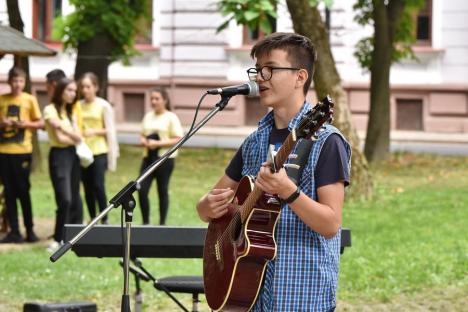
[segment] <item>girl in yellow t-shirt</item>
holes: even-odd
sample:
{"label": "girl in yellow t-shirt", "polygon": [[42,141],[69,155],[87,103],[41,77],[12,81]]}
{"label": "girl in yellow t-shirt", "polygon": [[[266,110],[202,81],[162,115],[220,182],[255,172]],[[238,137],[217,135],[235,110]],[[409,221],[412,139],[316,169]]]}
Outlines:
{"label": "girl in yellow t-shirt", "polygon": [[[96,218],[96,201],[97,203],[101,212],[107,207],[107,198],[105,188],[105,175],[106,169],[115,170],[118,147],[116,136],[114,121],[114,115],[112,106],[105,100],[96,96],[99,89],[98,77],[93,73],[87,72],[80,78],[79,85],[79,89],[83,98],[80,102],[82,119],[82,130],[85,141],[93,153],[94,162],[86,168],[82,168],[82,180],[84,188],[87,207],[91,218]],[[102,219],[102,223],[107,224],[107,215]]]}
{"label": "girl in yellow t-shirt", "polygon": [[79,191],[80,177],[80,166],[79,159],[76,153],[75,145],[83,140],[79,128],[79,117],[75,108],[76,102],[77,87],[74,81],[66,78],[63,78],[58,82],[53,94],[52,103],[46,106],[43,113],[45,122],[45,126],[49,137],[49,141],[51,146],[49,154],[49,171],[54,191],[57,208],[55,230],[53,238],[55,242],[49,246],[50,250],[56,249],[63,238],[64,223],[81,224],[83,220],[82,211],[82,203]]}
{"label": "girl in yellow t-shirt", "polygon": [[[151,106],[153,110],[147,113],[142,120],[142,130],[140,138],[140,142],[144,148],[144,156],[141,167],[140,174],[150,165],[165,153],[171,147],[178,142],[183,135],[182,126],[176,114],[170,111],[170,104],[168,95],[165,89],[161,88],[153,88],[150,92]],[[159,198],[160,221],[160,225],[165,225],[169,204],[169,199],[168,188],[170,177],[175,165],[175,158],[178,152],[174,152],[155,172],[142,183],[139,192],[139,201],[142,212],[143,220],[143,224],[149,224],[150,220],[149,212],[150,212],[148,196],[149,189],[153,179],[156,179]]]}

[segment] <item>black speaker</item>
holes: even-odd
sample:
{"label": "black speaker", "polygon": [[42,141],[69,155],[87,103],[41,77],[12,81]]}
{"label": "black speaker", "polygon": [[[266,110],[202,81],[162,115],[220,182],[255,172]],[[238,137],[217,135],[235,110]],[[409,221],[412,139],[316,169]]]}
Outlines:
{"label": "black speaker", "polygon": [[89,302],[71,302],[67,303],[25,303],[23,307],[23,312],[97,312],[97,308],[96,304]]}

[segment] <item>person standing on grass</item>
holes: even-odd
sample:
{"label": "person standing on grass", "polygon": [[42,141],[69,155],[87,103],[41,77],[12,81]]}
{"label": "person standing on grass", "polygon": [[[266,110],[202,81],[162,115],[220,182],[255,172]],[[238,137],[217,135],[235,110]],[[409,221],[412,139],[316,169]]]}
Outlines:
{"label": "person standing on grass", "polygon": [[292,33],[274,33],[257,42],[252,48],[251,55],[256,61],[255,67],[248,69],[249,79],[256,81],[259,85],[261,105],[273,109],[259,121],[259,126],[256,131],[247,137],[214,187],[198,201],[197,210],[201,220],[208,222],[226,214],[232,198],[242,176],[256,176],[255,185],[266,193],[277,195],[281,200],[281,213],[275,228],[275,238],[277,245],[276,258],[268,262],[262,286],[251,311],[334,311],[336,304],[336,298],[339,264],[342,211],[346,186],[349,182],[350,162],[351,153],[350,147],[340,132],[333,126],[327,125],[318,134],[318,140],[313,143],[301,176],[297,184],[290,178],[284,167],[273,173],[271,169],[271,162],[266,159],[271,146],[277,151],[292,130],[297,127],[302,118],[312,107],[305,99],[311,83],[316,53],[312,42],[306,37]]}
{"label": "person standing on grass", "polygon": [[[85,198],[89,214],[93,220],[96,216],[96,201],[101,212],[107,207],[107,198],[105,188],[105,173],[107,169],[115,172],[118,153],[118,147],[115,128],[113,107],[105,100],[96,96],[99,89],[98,78],[94,73],[88,72],[81,77],[79,83],[79,88],[80,94],[83,98],[80,102],[82,118],[82,132],[86,143],[93,153],[94,162],[86,168],[81,167],[82,178],[85,194]],[[102,218],[102,224],[107,224],[107,215]]]}
{"label": "person standing on grass", "polygon": [[63,239],[63,229],[65,223],[79,224],[83,222],[82,207],[82,203],[79,191],[80,177],[80,165],[75,147],[82,139],[79,127],[78,117],[74,112],[74,106],[78,104],[76,100],[77,94],[77,87],[74,81],[63,77],[56,85],[52,98],[52,103],[48,105],[44,108],[44,115],[45,125],[49,138],[50,147],[49,158],[49,172],[54,190],[56,205],[57,205],[55,229],[53,237],[54,241],[49,245],[49,251],[53,251],[58,248]]}
{"label": "person standing on grass", "polygon": [[4,188],[5,202],[10,230],[6,237],[2,239],[0,243],[20,243],[24,240],[19,231],[17,200],[20,200],[23,216],[23,222],[26,229],[26,242],[35,242],[39,240],[33,229],[33,216],[30,192],[30,179],[32,155],[32,143],[33,131],[44,126],[39,106],[36,97],[24,92],[26,80],[26,74],[21,68],[12,68],[8,74],[8,82],[12,92],[0,96],[0,173]]}
{"label": "person standing on grass", "polygon": [[[153,110],[145,115],[142,121],[142,131],[140,137],[141,144],[144,148],[144,157],[141,166],[140,173],[143,173],[150,165],[161,157],[171,147],[177,143],[183,135],[183,130],[180,121],[176,114],[170,111],[170,101],[167,92],[164,88],[157,87],[150,90],[151,106]],[[150,208],[148,196],[149,190],[153,179],[156,179],[159,199],[160,225],[165,225],[168,212],[169,202],[169,195],[168,188],[171,175],[174,169],[177,150],[149,177],[142,183],[139,192],[139,201],[142,213],[143,220],[143,224],[150,224]]]}

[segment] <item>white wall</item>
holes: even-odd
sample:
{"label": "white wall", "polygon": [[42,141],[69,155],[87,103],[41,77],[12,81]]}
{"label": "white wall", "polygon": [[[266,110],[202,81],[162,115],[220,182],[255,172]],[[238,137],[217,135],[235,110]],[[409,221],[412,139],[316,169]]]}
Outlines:
{"label": "white wall", "polygon": [[[174,76],[185,77],[199,77],[235,80],[247,80],[245,70],[253,64],[247,47],[242,47],[242,27],[231,23],[225,31],[217,34],[216,29],[224,19],[218,12],[213,0],[166,0],[153,2],[153,49],[144,50],[143,55],[133,59],[131,68],[118,63],[111,64],[109,72],[110,79],[140,80]],[[397,84],[468,83],[468,0],[433,0],[433,28],[432,32],[433,44],[432,49],[416,53],[420,61],[405,60],[393,67],[391,73],[391,82]],[[342,79],[347,82],[369,82],[369,74],[362,70],[353,55],[355,46],[359,39],[372,34],[372,27],[363,28],[354,22],[353,1],[345,0],[334,0],[331,18],[331,40],[334,57]],[[76,55],[59,52],[58,56],[51,58],[31,58],[31,72],[34,77],[42,78],[47,71],[58,66],[71,75],[74,70]],[[32,0],[19,1],[27,37],[32,35]],[[292,26],[285,2],[281,0],[278,9],[278,31],[292,31]],[[0,0],[0,22],[7,25],[6,0]],[[0,74],[4,74],[11,66],[11,57],[7,56],[0,61]],[[71,12],[73,8],[67,0],[63,4],[64,13]]]}

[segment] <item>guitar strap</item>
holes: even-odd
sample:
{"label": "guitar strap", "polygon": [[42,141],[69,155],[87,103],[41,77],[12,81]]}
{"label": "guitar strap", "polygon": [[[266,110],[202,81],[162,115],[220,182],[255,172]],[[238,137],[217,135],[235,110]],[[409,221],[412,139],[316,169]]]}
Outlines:
{"label": "guitar strap", "polygon": [[286,171],[289,178],[297,185],[299,185],[301,175],[309,157],[310,150],[314,142],[309,139],[302,139],[298,144],[296,149],[296,153],[297,157],[291,158],[289,163],[296,166],[286,166]]}

